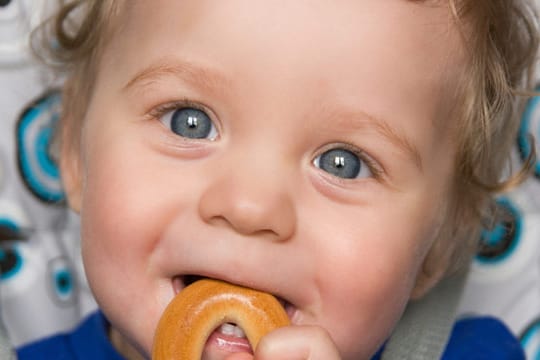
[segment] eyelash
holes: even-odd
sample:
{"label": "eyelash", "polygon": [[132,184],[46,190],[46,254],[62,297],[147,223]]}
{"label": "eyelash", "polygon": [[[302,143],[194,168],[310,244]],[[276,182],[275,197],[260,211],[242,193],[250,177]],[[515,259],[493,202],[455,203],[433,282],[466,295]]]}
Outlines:
{"label": "eyelash", "polygon": [[[364,151],[360,149],[356,146],[348,143],[333,143],[323,147],[323,149],[318,152],[316,156],[319,156],[326,151],[331,149],[340,147],[353,153],[367,165],[375,180],[383,181],[384,179],[385,170],[381,165]],[[185,107],[190,107],[204,112],[212,118],[211,113],[206,107],[196,102],[186,99],[175,101],[159,105],[150,110],[148,114],[151,119],[158,119],[160,118],[169,112]],[[350,180],[341,179],[337,178],[341,181],[345,181],[349,182]]]}
{"label": "eyelash", "polygon": [[208,116],[214,120],[212,116],[210,111],[204,106],[196,102],[186,99],[182,99],[184,100],[175,101],[156,106],[156,107],[150,110],[148,114],[151,119],[158,119],[168,113],[168,112],[183,108],[187,108],[187,107],[196,109],[205,112]]}
{"label": "eyelash", "polygon": [[[341,143],[333,143],[325,146],[319,151],[317,153],[315,157],[317,157],[321,155],[325,152],[332,149],[341,148],[351,152],[357,156],[360,160],[366,164],[372,174],[374,179],[380,181],[384,180],[384,176],[385,172],[384,168],[374,159],[370,156],[364,151],[360,149],[356,146],[349,143]],[[352,180],[337,178],[340,182],[349,182]]]}

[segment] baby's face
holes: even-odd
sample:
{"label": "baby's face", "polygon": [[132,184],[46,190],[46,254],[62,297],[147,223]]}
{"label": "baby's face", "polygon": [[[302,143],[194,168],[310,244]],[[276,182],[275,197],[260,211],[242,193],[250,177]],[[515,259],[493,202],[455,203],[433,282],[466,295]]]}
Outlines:
{"label": "baby's face", "polygon": [[390,333],[412,293],[424,258],[436,237],[449,195],[455,149],[449,138],[451,98],[461,61],[457,35],[450,25],[447,9],[399,0],[304,1],[204,0],[131,1],[120,17],[121,26],[105,50],[82,132],[82,162],[70,185],[80,185],[80,192],[71,194],[71,202],[82,215],[83,256],[90,284],[100,305],[113,324],[148,353],[158,319],[173,296],[183,288],[186,274],[212,277],[266,291],[285,299],[293,324],[317,324],[328,330],[344,358],[357,359],[373,354]]}

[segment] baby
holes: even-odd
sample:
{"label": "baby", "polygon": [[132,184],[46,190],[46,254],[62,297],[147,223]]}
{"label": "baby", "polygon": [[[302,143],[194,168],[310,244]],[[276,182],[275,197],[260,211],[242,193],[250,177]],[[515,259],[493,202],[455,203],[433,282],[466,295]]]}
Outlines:
{"label": "baby", "polygon": [[[62,176],[70,207],[81,215],[83,256],[86,274],[101,311],[98,320],[109,329],[98,342],[106,349],[88,356],[105,359],[149,358],[157,322],[169,301],[196,277],[216,278],[274,294],[282,300],[293,325],[268,334],[257,349],[255,359],[370,359],[382,348],[411,300],[421,298],[441,280],[465,265],[473,254],[482,221],[489,219],[492,196],[525,176],[527,166],[517,175],[500,183],[517,130],[515,90],[527,88],[538,41],[531,6],[520,0],[409,1],[405,0],[276,0],[183,0],[93,0],[64,6],[57,20],[55,54],[68,69],[60,134]],[[244,340],[216,331],[207,343],[203,359],[251,359]],[[509,338],[491,345],[497,349],[516,340]],[[450,340],[444,356],[450,354],[457,345]],[[19,353],[20,359],[31,358],[23,349]],[[80,27],[69,27],[79,19]]]}

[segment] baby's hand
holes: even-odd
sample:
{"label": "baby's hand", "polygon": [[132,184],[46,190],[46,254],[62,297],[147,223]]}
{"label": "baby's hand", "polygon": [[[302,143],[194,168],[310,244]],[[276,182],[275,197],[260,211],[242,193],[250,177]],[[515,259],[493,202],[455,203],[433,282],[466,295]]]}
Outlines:
{"label": "baby's hand", "polygon": [[246,353],[229,355],[225,360],[286,360],[339,360],[340,358],[337,348],[327,332],[323,328],[316,326],[288,326],[273,331],[261,339],[256,349],[254,357]]}

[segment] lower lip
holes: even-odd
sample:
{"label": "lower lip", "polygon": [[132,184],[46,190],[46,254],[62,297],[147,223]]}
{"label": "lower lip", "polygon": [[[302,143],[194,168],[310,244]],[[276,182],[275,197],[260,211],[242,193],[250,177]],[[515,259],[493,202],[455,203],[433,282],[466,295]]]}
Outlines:
{"label": "lower lip", "polygon": [[203,350],[202,359],[213,359],[222,358],[233,353],[244,353],[253,354],[250,344],[246,338],[239,338],[232,336],[223,334],[216,330],[209,337]]}

